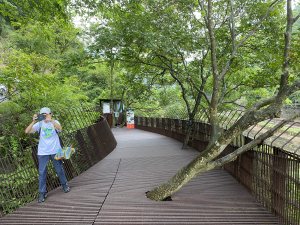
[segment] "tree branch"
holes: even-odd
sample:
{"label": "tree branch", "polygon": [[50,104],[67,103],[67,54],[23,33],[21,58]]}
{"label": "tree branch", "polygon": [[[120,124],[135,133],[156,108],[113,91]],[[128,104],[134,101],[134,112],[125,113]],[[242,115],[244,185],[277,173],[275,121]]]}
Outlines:
{"label": "tree branch", "polygon": [[219,91],[220,87],[220,83],[218,69],[216,55],[216,48],[214,32],[212,28],[212,1],[210,0],[208,0],[208,4],[207,23],[207,28],[209,32],[210,41],[211,51],[211,60],[213,72],[213,90],[211,102],[211,113],[217,114],[216,113],[216,111],[218,100]]}
{"label": "tree branch", "polygon": [[175,71],[171,70],[170,69],[170,73],[173,78],[178,82],[182,90],[182,95],[185,102],[187,106],[188,112],[190,115],[190,106],[188,101],[186,97],[185,89],[183,84],[178,77],[174,76],[173,72]]}
{"label": "tree branch", "polygon": [[276,5],[283,1],[284,0],[276,0],[272,3],[271,3],[266,13],[256,24],[250,31],[246,36],[246,37],[241,40],[238,45],[236,45],[231,54],[231,58],[228,61],[225,67],[221,73],[220,76],[221,79],[226,75],[233,61],[238,49],[242,46],[244,42],[250,38],[254,33],[254,32],[259,26],[266,18],[268,15],[273,9]]}
{"label": "tree branch", "polygon": [[139,59],[138,60],[133,62],[134,61],[129,60],[119,59],[119,61],[131,63],[140,63],[146,65],[157,67],[163,69],[169,70],[170,68],[155,64],[145,62]]}
{"label": "tree branch", "polygon": [[271,97],[270,98],[261,100],[253,104],[247,111],[253,111],[251,110],[255,111],[258,110],[263,107],[268,105],[275,101],[277,99],[277,95],[275,95]]}
{"label": "tree branch", "polygon": [[[229,22],[229,26],[231,34],[232,40],[232,46],[234,50],[235,47],[235,28],[234,17],[234,13],[232,4],[232,0],[229,0],[231,11],[231,13]],[[230,23],[231,21],[231,25]]]}
{"label": "tree branch", "polygon": [[[189,77],[188,77],[195,89],[204,96],[208,104],[210,104],[209,98],[208,97],[205,92],[204,92],[198,88],[198,87],[194,82],[189,74],[188,69],[187,69],[183,55],[180,53],[179,53],[181,57],[183,64],[187,73]],[[202,78],[202,83],[203,85],[204,81]],[[202,77],[203,79],[203,76]],[[199,96],[198,97],[199,99]]]}
{"label": "tree branch", "polygon": [[86,64],[94,64],[101,63],[110,62],[110,60],[106,60],[104,61],[100,61],[88,63]]}
{"label": "tree branch", "polygon": [[238,84],[234,87],[226,92],[224,96],[225,97],[231,92],[233,91],[242,85],[242,83]]}
{"label": "tree branch", "polygon": [[300,13],[294,18],[293,19],[293,24],[299,19],[300,15]]}
{"label": "tree branch", "polygon": [[226,84],[224,76],[223,79],[223,90],[221,95],[219,99],[218,106],[219,108],[220,104],[221,104],[226,92]]}
{"label": "tree branch", "polygon": [[242,96],[239,96],[241,97],[234,99],[236,100],[226,102],[223,102],[219,105],[226,104],[233,104],[238,106],[244,108],[245,106],[238,104],[234,101],[237,101],[239,98],[240,100]]}
{"label": "tree branch", "polygon": [[286,96],[289,96],[293,93],[300,90],[300,79],[299,79],[295,81],[294,82],[294,83],[288,87],[287,91],[286,92]]}
{"label": "tree branch", "polygon": [[221,158],[211,162],[208,163],[214,166],[213,167],[212,169],[219,167],[229,162],[234,161],[237,157],[239,155],[251,149],[257,145],[261,143],[266,139],[270,137],[278,130],[288,123],[292,121],[293,121],[300,116],[300,114],[297,114],[289,119],[283,120],[275,126],[266,132],[262,134],[257,138],[239,148],[233,152]]}
{"label": "tree branch", "polygon": [[288,83],[289,71],[289,67],[290,57],[289,55],[291,43],[292,28],[293,22],[292,11],[292,7],[291,0],[287,0],[287,23],[286,30],[284,34],[285,36],[284,55],[282,67],[282,73],[280,82],[280,86],[279,93],[281,93],[284,91],[285,87]]}
{"label": "tree branch", "polygon": [[246,36],[244,39],[242,39],[240,43],[236,46],[236,50],[250,37],[252,36],[254,32],[259,26],[267,17],[269,13],[273,10],[276,5],[283,1],[284,0],[275,0],[274,2],[270,4],[266,13],[256,24],[250,31]]}
{"label": "tree branch", "polygon": [[[208,22],[207,19],[207,13],[202,2],[198,0],[198,4],[200,5],[201,10],[205,12],[204,20],[207,27]],[[205,31],[206,42],[209,43],[209,41],[206,29],[204,29]]]}
{"label": "tree branch", "polygon": [[183,57],[182,53],[179,52],[179,54],[181,58],[183,64],[186,72],[187,72],[187,73],[190,78],[190,75],[185,62],[184,55]]}
{"label": "tree branch", "polygon": [[189,78],[189,79],[196,90],[204,96],[208,104],[210,104],[210,101],[208,97],[205,92],[200,90],[191,78]]}

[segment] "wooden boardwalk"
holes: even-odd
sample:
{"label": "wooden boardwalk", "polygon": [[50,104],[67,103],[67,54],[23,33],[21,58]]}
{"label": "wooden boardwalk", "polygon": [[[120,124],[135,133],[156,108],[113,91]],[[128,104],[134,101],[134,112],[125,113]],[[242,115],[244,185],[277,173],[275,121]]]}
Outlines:
{"label": "wooden boardwalk", "polygon": [[117,147],[111,154],[88,170],[69,182],[71,190],[69,193],[63,193],[61,187],[49,192],[46,200],[42,203],[33,202],[0,219],[0,224],[68,224],[72,225],[77,224],[83,225],[118,224],[208,224],[282,224],[259,203],[233,178],[225,171],[218,169],[204,173],[194,179],[172,196],[173,201],[158,202],[148,199],[145,193],[170,178],[181,168],[197,155],[197,151],[190,148],[186,150],[181,150],[181,143],[167,137],[137,129],[115,128],[113,132],[118,143]]}

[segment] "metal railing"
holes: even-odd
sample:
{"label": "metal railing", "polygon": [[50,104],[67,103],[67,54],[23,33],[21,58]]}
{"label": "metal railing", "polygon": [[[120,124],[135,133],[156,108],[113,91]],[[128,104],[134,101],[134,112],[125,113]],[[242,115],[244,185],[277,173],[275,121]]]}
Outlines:
{"label": "metal railing", "polygon": [[[253,149],[242,154],[234,161],[224,165],[222,168],[226,170],[238,181],[270,211],[280,219],[283,224],[287,224],[296,225],[300,224],[300,156],[297,149],[294,151],[287,151],[281,148],[274,146],[274,140],[279,138],[287,131],[282,131],[278,134],[271,141],[261,144]],[[179,141],[183,142],[185,135],[188,121],[177,118],[161,118],[141,117],[135,116],[135,128],[157,133],[173,138]],[[192,124],[192,134],[188,144],[195,149],[201,152],[205,149],[210,138],[210,126],[206,121],[202,122],[199,120]],[[234,140],[224,151],[219,157],[224,156],[236,150],[236,149],[252,140],[251,136],[241,135]],[[232,120],[230,116],[233,113],[225,113],[225,120],[228,125]],[[263,131],[266,126],[258,125],[259,127],[254,136]],[[284,141],[284,146],[291,142],[293,137]],[[246,134],[252,133],[249,128]]]}
{"label": "metal railing", "polygon": [[[291,152],[296,154],[300,154],[300,122],[291,122],[276,132],[272,137],[265,140],[265,143]],[[179,119],[179,121],[184,120],[190,120],[186,108],[180,108],[175,110],[166,108],[159,111],[151,110],[147,113],[136,112],[136,115],[151,118]],[[283,119],[281,118],[268,119],[270,120],[263,121],[251,127],[242,133],[245,136],[253,139],[260,134],[268,130],[273,127]],[[226,110],[219,113],[219,124],[224,130],[228,129],[239,119],[244,115],[244,110]],[[200,108],[195,115],[193,122],[198,122],[205,123],[209,124],[208,114],[209,110],[205,108]],[[175,124],[172,125],[175,126]]]}
{"label": "metal railing", "polygon": [[[25,129],[32,121],[32,114],[23,115],[12,115],[0,119],[0,193],[1,200],[0,203],[0,217],[12,212],[20,207],[25,205],[38,197],[38,163],[37,156],[38,134],[24,134]],[[62,110],[55,110],[53,114],[54,119],[56,119],[61,123],[63,130],[60,135],[62,141],[64,146],[70,146],[75,147],[76,151],[69,160],[63,160],[63,166],[68,181],[77,176],[101,160],[115,148],[117,143],[113,135],[105,118],[101,116],[101,108],[98,106],[84,106],[77,108],[70,108]],[[49,163],[47,173],[47,190],[50,191],[61,185],[52,163]]]}

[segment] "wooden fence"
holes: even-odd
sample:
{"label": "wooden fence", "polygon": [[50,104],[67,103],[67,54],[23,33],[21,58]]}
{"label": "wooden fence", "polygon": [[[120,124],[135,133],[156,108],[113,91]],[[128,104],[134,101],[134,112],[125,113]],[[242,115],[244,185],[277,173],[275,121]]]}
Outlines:
{"label": "wooden fence", "polygon": [[[242,154],[234,161],[223,166],[223,169],[227,171],[238,181],[270,211],[280,219],[283,224],[300,225],[300,181],[299,177],[300,169],[300,158],[299,154],[290,152],[274,146],[269,145],[264,143]],[[179,119],[163,118],[135,117],[135,128],[157,133],[177,140],[183,143],[188,121]],[[210,138],[210,132],[211,128],[209,124],[200,122],[194,122],[191,136],[188,145],[192,147],[200,152],[204,150],[207,145]],[[227,147],[219,157],[226,155],[234,151],[241,146],[252,140],[251,138],[241,135]]]}

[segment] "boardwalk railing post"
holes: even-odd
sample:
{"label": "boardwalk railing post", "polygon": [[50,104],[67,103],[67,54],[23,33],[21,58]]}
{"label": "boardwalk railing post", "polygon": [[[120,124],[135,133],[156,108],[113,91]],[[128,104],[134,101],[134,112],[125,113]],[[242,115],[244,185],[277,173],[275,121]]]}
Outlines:
{"label": "boardwalk railing post", "polygon": [[185,135],[186,133],[186,122],[188,121],[184,120],[181,120],[182,124],[182,134]]}
{"label": "boardwalk railing post", "polygon": [[165,131],[166,127],[166,121],[165,120],[167,119],[163,118],[162,119],[162,135],[166,135],[166,129]]}
{"label": "boardwalk railing post", "polygon": [[156,124],[156,128],[161,129],[160,122],[159,123],[159,118],[155,118]]}
{"label": "boardwalk railing post", "polygon": [[178,133],[179,133],[179,119],[174,119],[175,127],[175,132]]}
{"label": "boardwalk railing post", "polygon": [[284,214],[286,205],[285,196],[286,198],[286,161],[285,154],[282,154],[281,150],[275,147],[273,147],[273,160],[272,181],[273,181],[271,185],[271,201],[272,209],[273,213],[277,216]]}
{"label": "boardwalk railing post", "polygon": [[87,147],[85,143],[84,138],[80,130],[78,130],[76,134],[76,140],[77,140],[81,150],[84,156],[84,158],[88,166],[90,167],[94,165],[93,161]]}

